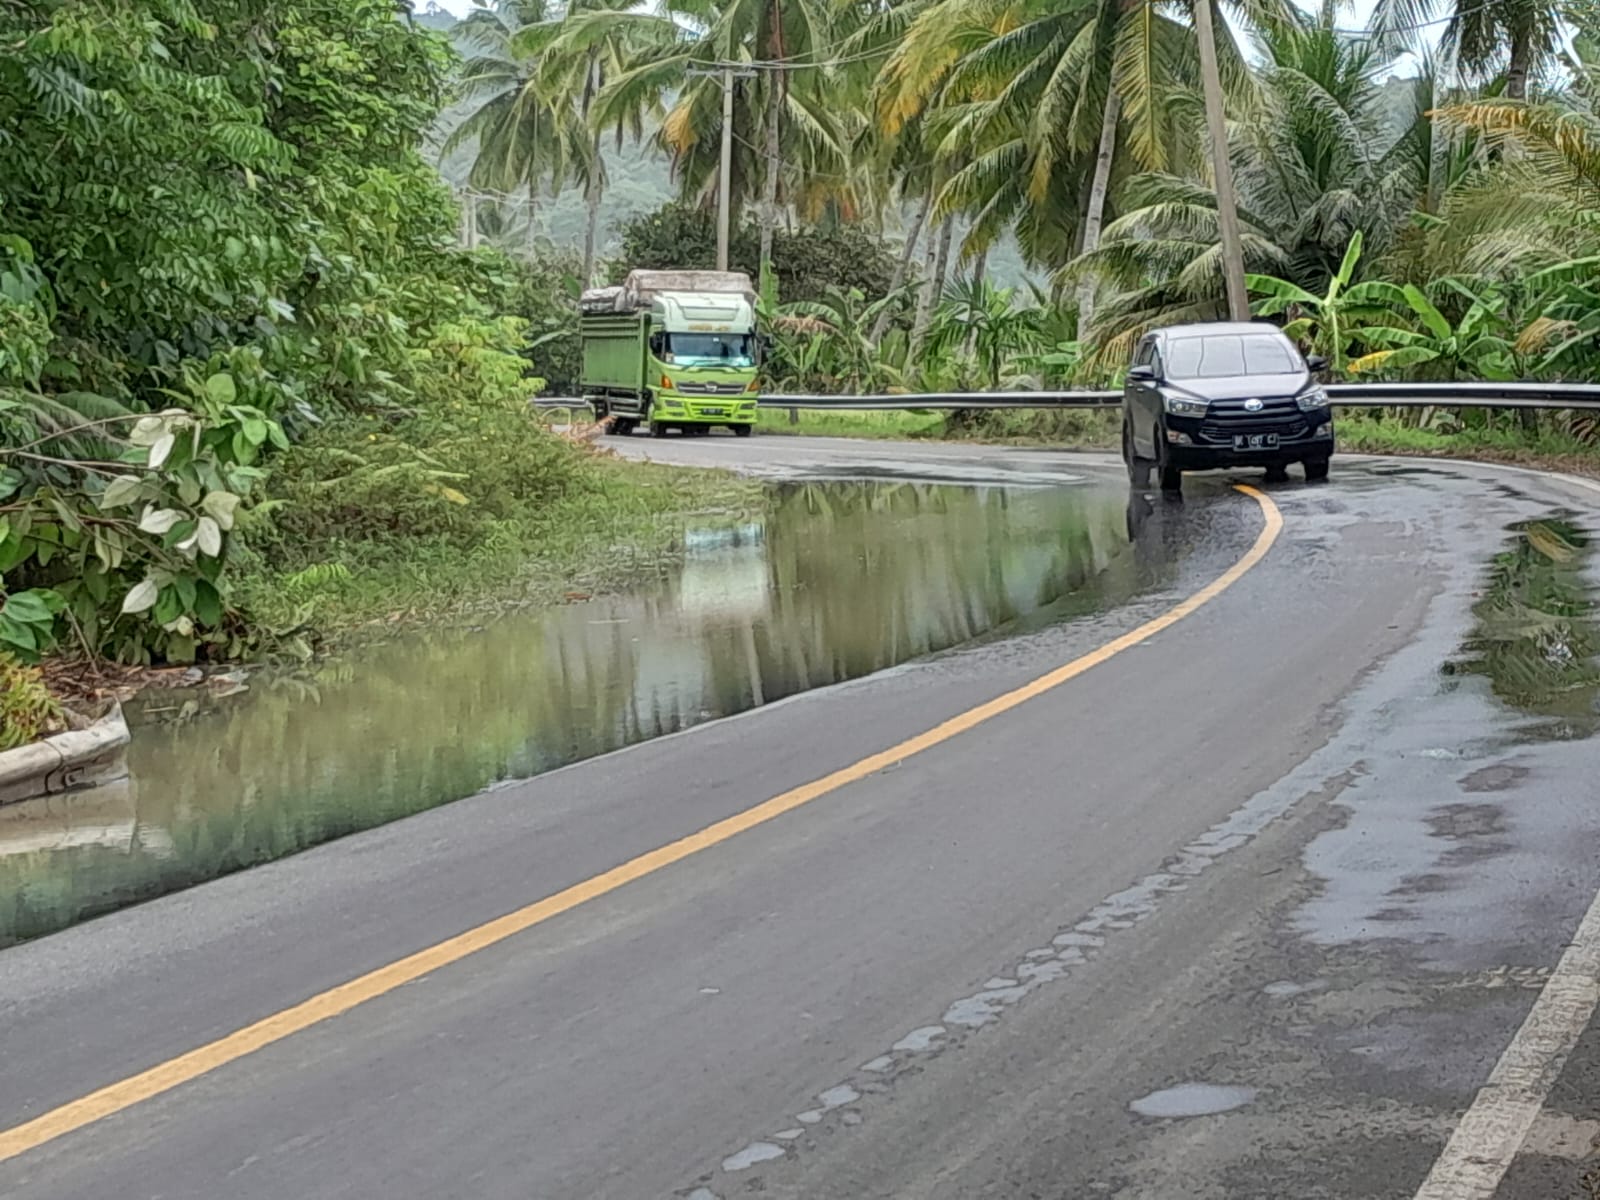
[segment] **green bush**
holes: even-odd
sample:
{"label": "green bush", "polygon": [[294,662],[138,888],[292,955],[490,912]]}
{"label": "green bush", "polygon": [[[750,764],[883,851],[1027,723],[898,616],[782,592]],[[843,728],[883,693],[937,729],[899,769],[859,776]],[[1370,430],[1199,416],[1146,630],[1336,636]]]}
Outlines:
{"label": "green bush", "polygon": [[[531,430],[526,403],[539,384],[528,370],[570,307],[543,278],[494,255],[457,252],[452,197],[419,152],[442,98],[451,57],[442,39],[396,19],[392,0],[228,0],[203,6],[159,0],[80,4],[33,0],[1,8],[0,175],[7,180],[0,244],[0,596],[52,596],[50,610],[19,600],[29,619],[0,617],[0,641],[34,654],[68,633],[95,652],[140,662],[240,655],[256,643],[255,617],[233,588],[236,549],[249,569],[265,554],[314,563],[322,552],[302,539],[392,539],[414,533],[464,547],[483,535],[484,520],[567,487],[560,449]],[[474,460],[476,479],[459,468],[473,438],[498,439],[501,452]],[[267,472],[282,466],[267,503],[251,510]],[[234,522],[249,531],[249,545],[235,545]]]}
{"label": "green bush", "polygon": [[495,321],[464,321],[441,328],[417,354],[429,369],[420,373],[416,408],[406,415],[374,414],[341,420],[317,431],[277,459],[261,520],[248,523],[248,538],[271,569],[294,571],[326,559],[331,546],[383,545],[422,539],[457,548],[471,547],[489,535],[489,523],[518,517],[567,493],[579,475],[577,452],[542,429],[529,402],[543,381],[526,377],[524,360],[513,352],[523,341],[523,323],[512,317]]}
{"label": "green bush", "polygon": [[45,686],[36,668],[24,664],[0,650],[0,750],[11,749],[29,743],[62,727],[62,714],[59,705]]}

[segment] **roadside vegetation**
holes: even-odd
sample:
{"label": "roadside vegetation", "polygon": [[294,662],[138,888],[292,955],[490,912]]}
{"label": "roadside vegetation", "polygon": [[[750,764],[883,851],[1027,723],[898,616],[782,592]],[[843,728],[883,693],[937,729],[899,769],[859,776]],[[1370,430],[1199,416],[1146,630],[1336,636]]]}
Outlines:
{"label": "roadside vegetation", "polygon": [[433,612],[493,596],[547,595],[655,566],[686,508],[747,503],[749,489],[681,473],[627,470],[582,443],[547,434],[528,407],[550,374],[576,374],[561,332],[578,285],[577,268],[558,255],[530,263],[491,248],[459,248],[459,209],[424,150],[459,69],[445,39],[399,19],[390,0],[237,0],[200,6],[185,0],[25,1],[0,7],[0,237],[0,708],[7,741],[31,738],[55,717],[28,664],[54,653],[156,666],[311,651],[314,639],[373,618]]}
{"label": "roadside vegetation", "polygon": [[[762,281],[762,317],[773,343],[764,381],[772,391],[859,393],[1116,386],[1136,337],[1155,325],[1222,314],[1215,198],[1208,176],[1193,31],[1183,4],[1149,12],[1084,0],[1049,5],[942,0],[832,10],[783,0],[763,6],[575,2],[566,9],[502,0],[455,28],[461,45],[499,46],[499,72],[476,95],[487,105],[509,72],[575,131],[563,148],[539,146],[518,126],[472,127],[470,176],[493,221],[581,189],[589,206],[586,245],[604,241],[605,139],[637,139],[673,169],[674,201],[615,229],[616,266],[710,266],[721,109],[718,79],[694,68],[738,61],[732,138],[733,263]],[[1600,373],[1600,14],[1584,0],[1455,0],[1435,10],[1382,2],[1360,29],[1336,6],[1256,5],[1218,28],[1253,307],[1332,360],[1339,379],[1593,379]],[[1360,446],[1546,449],[1600,444],[1600,426],[1586,414],[1483,414],[1444,409],[1347,418]],[[764,417],[764,429],[1052,439],[1101,433],[1051,415],[959,413],[935,426],[920,418]],[[993,264],[1015,257],[1026,270],[997,275]]]}
{"label": "roadside vegetation", "polygon": [[[1222,291],[1188,10],[1082,1],[895,0],[873,7],[625,0],[487,0],[461,23],[380,0],[15,0],[0,13],[0,437],[0,644],[6,667],[60,652],[152,665],[306,651],[319,635],[364,621],[549,591],[664,550],[680,509],[740,503],[748,491],[619,465],[538,425],[528,399],[577,385],[576,294],[625,268],[712,266],[722,105],[713,63],[738,62],[731,133],[732,263],[759,281],[769,389],[847,393],[1116,385],[1134,339],[1157,324],[1219,315]],[[1253,302],[1349,378],[1594,380],[1600,370],[1600,15],[1587,0],[1451,0],[1434,18],[1385,0],[1360,31],[1330,5],[1312,12],[1275,0],[1218,25]],[[1600,444],[1600,422],[1585,414],[1501,415],[1442,409],[1346,419],[1346,444],[1589,460]],[[1108,443],[1104,414],[964,412],[950,414],[762,416],[766,429]],[[617,164],[649,161],[676,191],[647,212]],[[578,203],[582,236],[560,246],[541,236],[540,212]],[[607,198],[624,192],[629,219],[607,222]]]}

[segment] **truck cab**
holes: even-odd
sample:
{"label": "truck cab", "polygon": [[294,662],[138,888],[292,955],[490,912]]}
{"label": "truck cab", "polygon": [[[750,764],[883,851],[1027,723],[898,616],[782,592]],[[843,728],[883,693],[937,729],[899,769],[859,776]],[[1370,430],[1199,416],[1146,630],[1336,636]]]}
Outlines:
{"label": "truck cab", "polygon": [[675,429],[686,434],[703,434],[720,424],[745,437],[751,432],[756,417],[758,348],[753,291],[743,273],[634,271],[620,287],[587,291],[582,299],[583,393],[600,418],[609,417],[611,433],[626,434],[645,423],[656,437]]}

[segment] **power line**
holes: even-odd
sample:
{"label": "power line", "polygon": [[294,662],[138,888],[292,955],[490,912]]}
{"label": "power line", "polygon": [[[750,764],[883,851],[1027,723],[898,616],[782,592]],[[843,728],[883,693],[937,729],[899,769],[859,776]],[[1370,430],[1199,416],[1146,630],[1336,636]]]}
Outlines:
{"label": "power line", "polygon": [[719,70],[728,67],[739,69],[778,71],[845,66],[887,56],[894,51],[889,47],[831,59],[810,59],[799,57],[784,59],[765,59],[730,61],[714,60],[690,60],[692,66]]}

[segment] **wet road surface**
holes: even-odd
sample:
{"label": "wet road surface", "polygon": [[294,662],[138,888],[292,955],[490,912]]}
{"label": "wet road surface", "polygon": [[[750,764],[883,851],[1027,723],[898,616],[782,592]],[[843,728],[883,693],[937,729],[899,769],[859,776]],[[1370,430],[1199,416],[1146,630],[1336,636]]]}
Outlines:
{"label": "wet road surface", "polygon": [[[0,1144],[0,1193],[10,1197],[905,1197],[1415,1197],[1468,1106],[1553,993],[1588,996],[1570,965],[1600,884],[1593,536],[1600,493],[1508,471],[1339,462],[1331,486],[1269,488],[1284,525],[1264,558],[1200,608],[1036,697],[280,1041],[62,1133]],[[1220,479],[1201,478],[1180,505],[1133,495],[1124,515],[1136,557],[1169,567],[1161,585],[1107,611],[929,658],[492,791],[0,952],[0,1128],[10,1129],[361,975],[835,772],[1106,646],[1201,592],[1261,539],[1263,509]],[[1591,1029],[1553,1079],[1518,1078],[1486,1102],[1491,1119],[1531,1096],[1535,1108],[1511,1170],[1482,1194],[1524,1200],[1591,1196],[1600,1038]],[[786,472],[918,475],[1112,471],[1102,460],[1057,454],[767,440],[634,441],[626,451]]]}

